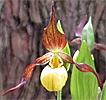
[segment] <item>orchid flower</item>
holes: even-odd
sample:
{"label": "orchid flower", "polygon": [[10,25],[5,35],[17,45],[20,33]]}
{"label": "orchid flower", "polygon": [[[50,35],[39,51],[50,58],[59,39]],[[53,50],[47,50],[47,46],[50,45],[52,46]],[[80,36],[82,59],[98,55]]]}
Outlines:
{"label": "orchid flower", "polygon": [[43,70],[41,73],[40,79],[43,86],[49,91],[58,91],[62,89],[65,85],[68,77],[67,72],[65,67],[66,63],[70,63],[76,65],[77,69],[82,72],[90,72],[94,74],[97,78],[100,87],[102,90],[102,81],[98,73],[93,70],[89,65],[82,63],[77,63],[73,61],[72,57],[63,52],[62,51],[66,45],[67,43],[66,35],[65,34],[61,34],[58,30],[56,26],[55,19],[55,11],[53,5],[52,8],[52,13],[50,22],[48,26],[44,29],[43,34],[43,43],[45,47],[49,52],[40,57],[35,60],[34,64],[31,64],[27,66],[24,70],[23,76],[21,82],[16,86],[6,91],[3,95],[4,95],[10,92],[14,91],[18,89],[31,79],[34,69],[36,66],[48,64]]}

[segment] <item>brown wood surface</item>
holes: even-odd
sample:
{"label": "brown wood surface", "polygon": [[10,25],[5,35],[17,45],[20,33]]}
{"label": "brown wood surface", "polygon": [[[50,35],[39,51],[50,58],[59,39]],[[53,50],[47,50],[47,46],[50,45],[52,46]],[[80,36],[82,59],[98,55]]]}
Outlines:
{"label": "brown wood surface", "polygon": [[[44,47],[42,41],[43,28],[47,26],[49,22],[50,17],[51,5],[51,1],[53,0],[5,0],[1,2],[0,3],[0,100],[45,100],[49,99],[54,100],[56,97],[54,92],[49,92],[44,89],[41,84],[39,78],[41,71],[44,66],[42,66],[36,67],[34,71],[33,76],[30,81],[26,84],[20,89],[3,97],[1,96],[3,92],[19,83],[22,77],[24,68],[29,64],[34,62],[34,60],[38,57],[42,55],[47,51]],[[79,23],[82,20],[80,19],[84,18],[86,14],[88,17],[91,16],[93,20],[94,31],[95,35],[95,41],[106,45],[106,1],[104,0],[90,0],[92,1],[84,0],[55,0],[56,18],[61,20],[63,28],[67,36],[67,40],[71,40],[76,37],[75,36],[74,31],[75,33],[75,28]],[[106,51],[101,51],[95,50],[94,55],[95,53],[95,62],[97,70],[101,76],[104,81],[106,77]],[[69,72],[69,78],[66,85],[63,90],[63,99],[65,99],[69,100],[71,96],[70,93],[70,89],[69,84],[71,69]],[[76,49],[76,44],[71,46],[72,56]]]}

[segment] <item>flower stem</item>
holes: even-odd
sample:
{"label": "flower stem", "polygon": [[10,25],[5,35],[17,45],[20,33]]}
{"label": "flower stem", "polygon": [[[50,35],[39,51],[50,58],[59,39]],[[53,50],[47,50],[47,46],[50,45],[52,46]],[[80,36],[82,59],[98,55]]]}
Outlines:
{"label": "flower stem", "polygon": [[62,90],[58,91],[57,92],[57,100],[62,100]]}

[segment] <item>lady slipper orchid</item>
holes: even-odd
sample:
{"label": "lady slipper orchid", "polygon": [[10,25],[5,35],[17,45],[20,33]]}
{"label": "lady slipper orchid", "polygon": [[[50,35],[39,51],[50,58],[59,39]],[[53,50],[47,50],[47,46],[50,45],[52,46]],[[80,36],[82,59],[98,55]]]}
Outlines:
{"label": "lady slipper orchid", "polygon": [[41,73],[41,77],[40,77],[42,85],[49,91],[57,91],[61,90],[66,83],[68,77],[67,72],[65,68],[65,64],[68,63],[75,64],[78,70],[80,70],[82,72],[90,72],[94,74],[97,77],[100,88],[102,89],[102,81],[100,77],[89,65],[81,63],[77,63],[73,61],[72,57],[68,56],[67,54],[62,52],[67,43],[66,36],[65,34],[61,34],[58,30],[56,26],[55,19],[55,11],[53,5],[52,8],[52,13],[50,22],[48,26],[44,29],[43,34],[43,43],[45,47],[49,52],[40,57],[35,60],[34,64],[31,64],[25,68],[23,76],[21,82],[16,86],[6,91],[3,95],[4,95],[12,91],[14,91],[18,89],[28,81],[30,80],[33,73],[33,71],[36,66],[43,65],[48,63],[48,64],[43,70]]}

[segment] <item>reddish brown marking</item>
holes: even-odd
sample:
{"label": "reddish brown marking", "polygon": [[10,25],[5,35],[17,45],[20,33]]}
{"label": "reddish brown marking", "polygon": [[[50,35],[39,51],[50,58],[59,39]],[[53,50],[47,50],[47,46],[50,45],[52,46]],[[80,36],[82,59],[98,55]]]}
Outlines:
{"label": "reddish brown marking", "polygon": [[57,28],[56,26],[55,19],[55,11],[53,5],[52,7],[52,13],[51,20],[48,26],[46,26],[48,27],[44,29],[43,34],[43,43],[46,49],[48,49],[48,50],[53,52],[54,51],[56,50],[54,49],[58,50],[56,49],[60,50],[64,49],[65,46],[67,42],[66,39],[66,35],[60,33]]}

